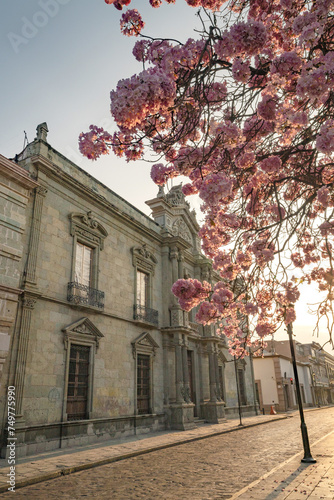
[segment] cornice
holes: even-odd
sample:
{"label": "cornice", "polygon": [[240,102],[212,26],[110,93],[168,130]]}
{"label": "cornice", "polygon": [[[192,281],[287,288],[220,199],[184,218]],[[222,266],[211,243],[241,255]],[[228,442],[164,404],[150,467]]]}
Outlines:
{"label": "cornice", "polygon": [[0,172],[6,176],[10,178],[20,185],[28,189],[32,189],[38,186],[39,184],[29,176],[28,172],[20,166],[0,154]]}
{"label": "cornice", "polygon": [[[43,156],[39,155],[35,155],[30,158],[31,162],[35,165],[45,174],[53,178],[57,183],[70,188],[74,191],[79,192],[81,197],[83,196],[98,205],[104,210],[106,209],[113,214],[112,215],[120,220],[124,223],[126,221],[127,224],[147,235],[152,239],[154,239],[160,243],[162,242],[162,238],[160,234],[147,227],[137,219],[120,209],[110,202],[103,196],[95,192],[67,173],[59,167]],[[144,214],[140,213],[140,216],[147,217],[148,223],[160,227],[158,224]],[[122,201],[126,203],[126,199]],[[136,208],[131,206],[131,208]]]}

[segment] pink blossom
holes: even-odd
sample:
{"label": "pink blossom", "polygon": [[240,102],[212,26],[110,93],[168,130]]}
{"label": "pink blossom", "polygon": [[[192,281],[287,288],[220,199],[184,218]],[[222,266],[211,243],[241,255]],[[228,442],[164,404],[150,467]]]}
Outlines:
{"label": "pink blossom", "polygon": [[200,197],[209,205],[217,205],[220,201],[225,199],[232,194],[232,190],[233,184],[232,180],[227,177],[224,172],[217,172],[219,173],[214,173],[207,176],[202,183],[199,192]]}
{"label": "pink blossom", "polygon": [[236,257],[236,261],[240,266],[243,271],[247,271],[250,267],[252,263],[252,257],[250,252],[246,251],[247,252],[243,252],[240,250],[238,250]]}
{"label": "pink blossom", "polygon": [[138,36],[143,28],[145,24],[142,19],[140,13],[135,9],[130,9],[122,15],[120,23],[122,33],[127,36]]}
{"label": "pink blossom", "polygon": [[194,184],[188,183],[182,186],[182,191],[185,196],[187,196],[198,193],[198,190]]}
{"label": "pink blossom", "polygon": [[249,61],[244,61],[237,57],[234,60],[232,68],[232,74],[234,79],[239,82],[243,83],[247,83],[251,75]]}
{"label": "pink blossom", "polygon": [[308,72],[303,72],[299,79],[297,84],[296,91],[297,95],[301,97],[306,96],[310,97],[312,99],[319,99],[327,91],[328,87],[324,70],[321,68],[317,68],[312,71]]}
{"label": "pink blossom", "polygon": [[265,172],[269,174],[273,174],[279,172],[282,166],[282,164],[281,159],[277,156],[269,156],[269,157],[263,160],[260,164],[261,169]]}
{"label": "pink blossom", "polygon": [[111,112],[115,119],[119,125],[130,129],[140,124],[147,116],[159,113],[163,114],[174,103],[176,84],[163,71],[150,68],[130,78],[122,80],[117,85],[116,91],[111,91],[110,95],[111,101]]}
{"label": "pink blossom", "polygon": [[287,325],[294,322],[296,320],[296,316],[295,309],[292,307],[287,307],[286,309],[284,322],[286,326]]}
{"label": "pink blossom", "polygon": [[334,235],[334,222],[332,222],[326,221],[319,226],[320,231],[322,236]]}
{"label": "pink blossom", "polygon": [[256,327],[256,331],[258,335],[262,338],[269,335],[273,335],[271,334],[275,331],[275,327],[272,324],[267,321],[259,321]]}
{"label": "pink blossom", "polygon": [[89,127],[90,131],[86,133],[81,133],[79,137],[79,149],[81,153],[89,159],[95,160],[102,155],[108,154],[109,151],[107,143],[111,143],[113,137],[102,128],[92,125]]}
{"label": "pink blossom", "polygon": [[211,298],[215,305],[218,309],[220,312],[224,310],[225,306],[229,304],[233,299],[233,293],[227,288],[225,288],[223,283],[219,282],[214,288],[214,292]]}
{"label": "pink blossom", "polygon": [[201,324],[206,325],[213,323],[217,321],[218,316],[216,308],[212,303],[208,302],[202,302],[199,307],[199,309],[195,317],[196,321]]}
{"label": "pink blossom", "polygon": [[154,164],[151,169],[151,177],[153,181],[154,182],[158,185],[162,186],[166,184],[167,180],[173,177],[178,174],[177,173],[173,166],[165,166],[164,164],[160,163],[158,164]]}
{"label": "pink blossom", "polygon": [[332,153],[334,150],[334,120],[329,119],[321,126],[319,134],[316,141],[316,147],[321,153],[328,154]]}
{"label": "pink blossom", "polygon": [[251,302],[248,302],[245,306],[245,308],[247,315],[256,315],[258,312],[258,306],[255,304]]}
{"label": "pink blossom", "polygon": [[265,95],[262,100],[258,105],[257,110],[259,117],[265,120],[275,120],[276,116],[276,98],[270,95]]}
{"label": "pink blossom", "polygon": [[298,56],[296,52],[285,52],[275,58],[274,57],[271,67],[271,73],[278,73],[282,77],[287,77],[294,73],[298,73],[302,66],[302,59]]}
{"label": "pink blossom", "polygon": [[333,205],[328,187],[324,186],[318,190],[317,194],[317,198],[324,208],[326,208]]}
{"label": "pink blossom", "polygon": [[238,168],[244,169],[248,169],[249,168],[253,165],[255,160],[255,156],[253,152],[248,152],[241,154],[236,158],[235,162]]}
{"label": "pink blossom", "polygon": [[245,54],[251,56],[258,54],[265,45],[267,38],[266,28],[262,22],[256,21],[249,19],[247,23],[243,22],[235,23],[230,30],[230,36],[233,43],[234,51],[235,55],[240,55]]}

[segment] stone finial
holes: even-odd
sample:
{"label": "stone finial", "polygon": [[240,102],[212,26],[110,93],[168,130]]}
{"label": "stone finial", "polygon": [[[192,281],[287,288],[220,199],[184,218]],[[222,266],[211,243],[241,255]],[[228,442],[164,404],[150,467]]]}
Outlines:
{"label": "stone finial", "polygon": [[39,124],[36,129],[37,133],[36,138],[38,140],[42,140],[46,142],[47,142],[47,134],[49,130],[48,129],[47,124],[48,123],[44,122],[40,124]]}
{"label": "stone finial", "polygon": [[159,190],[157,196],[159,198],[163,197],[165,196],[164,187],[165,186],[159,186]]}

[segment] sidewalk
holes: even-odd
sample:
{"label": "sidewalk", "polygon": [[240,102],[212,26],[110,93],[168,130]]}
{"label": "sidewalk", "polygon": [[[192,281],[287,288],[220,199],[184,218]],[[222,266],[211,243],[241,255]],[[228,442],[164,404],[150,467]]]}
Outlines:
{"label": "sidewalk", "polygon": [[[121,439],[78,448],[66,449],[60,449],[50,453],[31,456],[25,459],[20,459],[16,465],[15,474],[15,489],[25,486],[72,473],[78,471],[95,467],[153,451],[170,447],[183,443],[199,440],[204,438],[263,424],[277,420],[289,418],[289,415],[282,415],[262,415],[242,418],[243,426],[239,426],[239,420],[228,420],[221,424],[204,424],[192,430],[186,431],[165,431],[143,435],[131,436]],[[9,466],[5,460],[0,461],[4,463],[0,469],[0,493],[7,491],[9,486],[8,481]]]}
{"label": "sidewalk", "polygon": [[328,500],[334,500],[334,431],[328,434],[316,442],[312,444],[312,455],[318,462],[314,464],[308,464],[300,463],[304,453],[300,453],[280,464],[271,471],[249,485],[231,497],[231,500],[282,500],[286,499],[291,500],[300,500],[304,499],[315,500],[323,499]]}
{"label": "sidewalk", "polygon": [[[50,479],[139,455],[212,436],[218,435],[291,417],[292,413],[274,416],[264,415],[243,418],[243,427],[238,426],[240,420],[229,420],[224,423],[216,425],[204,424],[195,429],[188,431],[169,431],[129,437],[104,443],[99,445],[92,445],[69,450],[60,449],[47,454],[39,455],[20,460],[16,467],[16,489]],[[299,500],[304,499],[317,500],[321,499],[334,500],[334,430],[316,442],[312,442],[312,456],[318,460],[316,464],[301,464],[302,452],[281,463],[257,480],[233,495],[230,500],[240,499],[245,500]],[[3,460],[3,465],[0,469],[0,493],[8,490],[8,471],[7,462]]]}

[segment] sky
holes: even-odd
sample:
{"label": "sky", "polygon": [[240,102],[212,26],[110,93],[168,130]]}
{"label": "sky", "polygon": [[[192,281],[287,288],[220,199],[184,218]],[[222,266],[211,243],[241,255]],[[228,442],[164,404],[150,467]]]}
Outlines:
{"label": "sky", "polygon": [[[109,92],[116,87],[118,81],[141,71],[142,67],[133,57],[132,49],[136,39],[121,35],[119,27],[120,12],[102,0],[12,0],[3,2],[0,19],[1,46],[0,59],[1,68],[0,83],[1,87],[0,102],[0,153],[11,159],[23,149],[25,132],[30,143],[35,138],[37,125],[46,121],[49,129],[48,142],[57,150],[146,214],[151,214],[145,201],[156,196],[158,188],[150,179],[150,164],[142,161],[127,163],[111,154],[93,162],[82,157],[78,150],[78,137],[81,131],[86,132],[92,123],[105,128],[110,132],[116,131],[109,110]],[[190,37],[196,37],[193,29],[201,27],[194,8],[188,7],[184,0],[177,0],[175,5],[164,4],[159,10],[151,8],[147,0],[133,0],[130,7],[138,9],[146,23],[144,33],[154,37],[175,38],[183,42]],[[324,343],[328,339],[324,327],[319,338],[312,336],[316,318],[307,313],[307,303],[318,302],[317,290],[306,285],[302,290],[302,299],[297,307],[297,320],[294,326],[294,332],[298,341]],[[274,337],[279,340],[287,337],[283,330]],[[198,202],[192,201],[193,205],[199,213]],[[327,352],[334,352],[326,345]]]}

